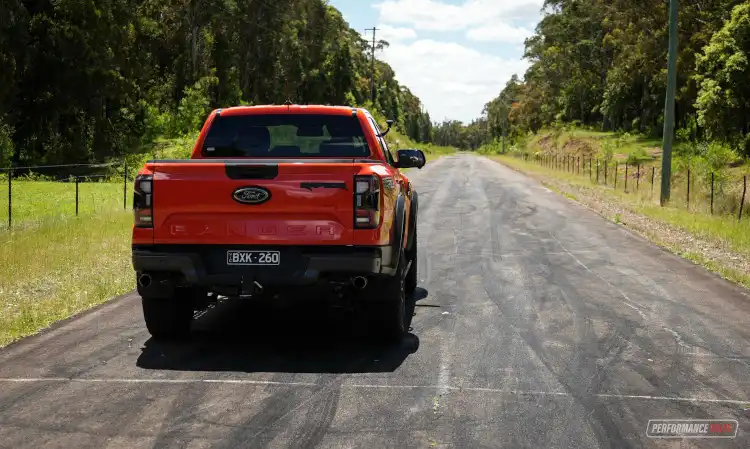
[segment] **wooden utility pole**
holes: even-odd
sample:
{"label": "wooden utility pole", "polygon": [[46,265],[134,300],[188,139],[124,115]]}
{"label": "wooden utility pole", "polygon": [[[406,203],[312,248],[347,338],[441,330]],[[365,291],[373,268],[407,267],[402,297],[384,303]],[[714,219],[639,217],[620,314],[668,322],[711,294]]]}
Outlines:
{"label": "wooden utility pole", "polygon": [[375,100],[375,86],[374,82],[375,70],[375,58],[376,36],[376,32],[380,29],[374,28],[369,28],[364,31],[372,31],[372,37],[371,60],[371,66],[370,87],[371,99],[374,108]]}
{"label": "wooden utility pole", "polygon": [[664,114],[663,141],[662,168],[661,189],[660,204],[663,206],[669,202],[671,186],[671,171],[672,151],[674,128],[674,119],[676,80],[677,44],[678,0],[670,0],[669,33],[668,69],[667,78],[667,85]]}

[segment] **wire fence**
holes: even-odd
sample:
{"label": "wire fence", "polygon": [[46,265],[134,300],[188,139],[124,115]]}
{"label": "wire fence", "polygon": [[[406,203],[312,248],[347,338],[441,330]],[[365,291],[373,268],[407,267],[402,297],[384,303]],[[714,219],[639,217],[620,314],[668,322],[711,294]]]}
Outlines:
{"label": "wire fence", "polygon": [[[741,221],[745,210],[745,204],[747,192],[747,175],[731,170],[712,171],[700,166],[693,166],[682,161],[673,167],[670,188],[671,192],[669,205],[684,208],[692,212],[714,215],[732,215]],[[652,163],[629,163],[612,159],[608,160],[592,156],[518,153],[512,155],[543,167],[576,176],[587,177],[591,183],[608,187],[632,195],[645,202],[658,203],[662,176],[660,168]]]}
{"label": "wire fence", "polygon": [[126,210],[128,206],[129,186],[132,171],[125,162],[116,163],[19,166],[0,168],[0,197],[6,196],[0,211],[4,211],[7,219],[0,225],[0,229],[12,230],[14,226],[27,221],[38,221],[55,217],[68,217],[101,212],[107,210]]}

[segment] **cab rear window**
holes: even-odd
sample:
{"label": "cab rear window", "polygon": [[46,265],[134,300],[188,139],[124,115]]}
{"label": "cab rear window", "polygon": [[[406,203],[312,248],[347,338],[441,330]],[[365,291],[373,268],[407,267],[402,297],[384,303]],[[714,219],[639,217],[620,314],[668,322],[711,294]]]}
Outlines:
{"label": "cab rear window", "polygon": [[217,116],[212,123],[203,144],[202,151],[203,157],[247,157],[268,158],[289,157],[294,158],[317,157],[367,157],[371,154],[363,130],[358,119],[350,116],[299,114]]}

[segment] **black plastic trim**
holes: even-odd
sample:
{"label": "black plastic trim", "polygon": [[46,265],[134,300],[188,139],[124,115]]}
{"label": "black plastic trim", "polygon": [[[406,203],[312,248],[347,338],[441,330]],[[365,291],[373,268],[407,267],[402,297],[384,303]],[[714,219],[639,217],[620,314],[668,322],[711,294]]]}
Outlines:
{"label": "black plastic trim", "polygon": [[268,164],[258,165],[249,163],[247,164],[225,164],[225,171],[228,178],[236,180],[266,180],[275,179],[278,175],[278,164]]}
{"label": "black plastic trim", "polygon": [[[181,274],[187,284],[199,286],[239,286],[249,281],[258,280],[261,284],[278,285],[304,285],[314,283],[324,274],[377,275],[386,272],[384,265],[393,259],[390,247],[370,246],[298,247],[276,246],[223,245],[134,245],[132,251],[132,263],[136,272]],[[302,266],[299,270],[286,274],[275,273],[273,267],[250,267],[239,273],[228,268],[217,270],[216,266],[206,266],[211,260],[211,253],[221,252],[230,249],[243,249],[259,251],[272,250],[291,252],[294,258],[292,263]]]}
{"label": "black plastic trim", "polygon": [[405,220],[406,216],[405,209],[405,198],[403,194],[400,193],[396,201],[395,210],[395,217],[392,234],[392,250],[395,256],[394,263],[395,264],[392,268],[396,269],[398,262],[403,251],[403,240],[405,232]]}
{"label": "black plastic trim", "polygon": [[418,194],[416,191],[412,191],[411,202],[410,216],[409,221],[410,230],[407,244],[407,248],[412,251],[414,231],[413,230],[417,224],[418,210]]}

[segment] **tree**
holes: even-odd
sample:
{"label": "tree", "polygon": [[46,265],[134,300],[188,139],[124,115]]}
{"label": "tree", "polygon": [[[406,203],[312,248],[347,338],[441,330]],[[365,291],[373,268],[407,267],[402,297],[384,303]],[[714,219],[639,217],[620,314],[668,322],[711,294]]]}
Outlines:
{"label": "tree", "polygon": [[[243,104],[282,103],[289,99],[298,103],[366,105],[369,100],[370,43],[346,23],[340,12],[322,0],[103,0],[95,2],[84,0],[34,1],[6,0],[0,10],[0,133],[0,163],[5,164],[12,147],[16,162],[25,164],[98,161],[147,148],[154,139],[196,131],[209,109]],[[376,61],[377,99],[372,109],[397,121],[397,127],[411,138],[425,143],[431,139],[431,123],[418,98],[397,81],[393,69],[382,61]],[[387,47],[387,41],[376,42],[376,50]]]}

